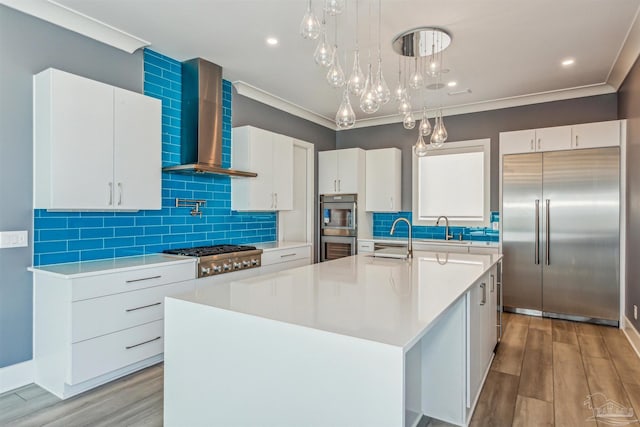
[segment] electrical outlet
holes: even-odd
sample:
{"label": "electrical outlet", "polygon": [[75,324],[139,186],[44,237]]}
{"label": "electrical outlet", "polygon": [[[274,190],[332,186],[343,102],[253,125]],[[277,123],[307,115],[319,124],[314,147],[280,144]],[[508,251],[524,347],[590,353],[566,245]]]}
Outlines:
{"label": "electrical outlet", "polygon": [[8,231],[4,232],[0,232],[0,248],[5,248],[26,247],[28,244],[28,235],[27,231]]}
{"label": "electrical outlet", "polygon": [[637,305],[634,304],[633,306],[634,310],[634,319],[637,320],[638,318],[638,309]]}

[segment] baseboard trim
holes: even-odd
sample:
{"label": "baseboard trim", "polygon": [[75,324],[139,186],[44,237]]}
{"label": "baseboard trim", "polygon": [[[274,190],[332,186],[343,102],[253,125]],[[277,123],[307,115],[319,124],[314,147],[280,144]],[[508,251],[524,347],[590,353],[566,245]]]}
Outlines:
{"label": "baseboard trim", "polygon": [[623,330],[628,340],[640,359],[640,333],[635,328],[630,320],[625,316],[625,320]]}
{"label": "baseboard trim", "polygon": [[34,367],[33,360],[27,361],[5,367],[0,369],[0,394],[7,392],[32,383],[34,382]]}

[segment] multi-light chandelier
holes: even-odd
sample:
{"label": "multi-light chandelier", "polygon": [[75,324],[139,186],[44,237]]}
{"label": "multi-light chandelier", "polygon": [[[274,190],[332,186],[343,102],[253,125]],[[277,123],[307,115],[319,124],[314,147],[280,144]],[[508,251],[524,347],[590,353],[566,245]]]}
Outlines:
{"label": "multi-light chandelier", "polygon": [[[343,13],[345,6],[345,0],[324,0],[321,22],[313,11],[312,0],[308,0],[307,9],[300,26],[300,34],[306,39],[319,40],[314,53],[314,60],[318,65],[328,68],[326,78],[329,85],[334,88],[344,88],[342,99],[335,118],[336,126],[340,129],[349,129],[355,126],[356,116],[351,103],[350,96],[358,97],[360,109],[367,114],[373,114],[392,99],[395,101],[405,129],[414,129],[416,125],[411,100],[410,89],[422,105],[422,113],[418,130],[418,139],[414,147],[414,153],[418,156],[425,156],[429,149],[441,147],[447,138],[447,132],[443,122],[441,105],[435,113],[433,130],[428,118],[424,92],[428,89],[437,90],[444,87],[441,81],[442,74],[449,71],[443,67],[443,59],[442,52],[451,44],[451,35],[442,29],[433,27],[413,29],[395,38],[392,44],[393,50],[399,54],[398,67],[398,80],[396,88],[391,93],[383,75],[380,34],[381,30],[381,0],[378,0],[378,15],[377,68],[374,75],[370,48],[365,74],[361,67],[358,35],[359,21],[359,0],[355,1],[356,9],[355,48],[351,73],[346,77],[340,64],[338,46],[338,25],[337,16]],[[333,45],[329,43],[327,35],[327,18],[335,20]],[[369,41],[371,41],[371,4],[370,0],[369,5]],[[428,145],[423,138],[432,135]]]}

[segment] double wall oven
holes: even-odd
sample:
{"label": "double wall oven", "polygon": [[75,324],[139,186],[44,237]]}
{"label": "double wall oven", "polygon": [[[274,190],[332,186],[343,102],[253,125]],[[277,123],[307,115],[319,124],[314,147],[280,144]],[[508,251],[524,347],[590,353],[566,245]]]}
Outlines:
{"label": "double wall oven", "polygon": [[321,255],[321,261],[326,261],[356,254],[357,236],[357,194],[346,194],[342,195],[320,195],[321,228],[320,233]]}

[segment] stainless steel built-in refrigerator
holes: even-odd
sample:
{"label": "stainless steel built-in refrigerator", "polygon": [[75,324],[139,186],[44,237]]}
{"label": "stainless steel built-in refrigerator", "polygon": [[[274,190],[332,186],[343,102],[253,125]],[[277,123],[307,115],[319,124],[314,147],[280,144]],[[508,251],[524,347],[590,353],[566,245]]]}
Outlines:
{"label": "stainless steel built-in refrigerator", "polygon": [[502,218],[503,224],[503,289],[505,310],[576,320],[617,325],[619,320],[619,241],[620,237],[619,206],[620,188],[619,147],[508,155],[503,156]]}

